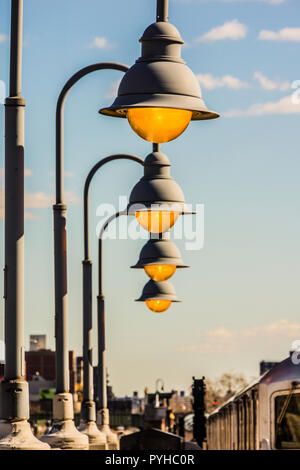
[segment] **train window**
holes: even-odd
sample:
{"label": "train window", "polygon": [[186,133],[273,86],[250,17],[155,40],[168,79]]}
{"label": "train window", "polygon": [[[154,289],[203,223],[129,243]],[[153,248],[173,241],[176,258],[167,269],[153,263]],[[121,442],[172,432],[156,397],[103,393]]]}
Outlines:
{"label": "train window", "polygon": [[275,445],[277,449],[300,449],[300,393],[293,393],[292,395],[288,394],[277,396],[275,399]]}

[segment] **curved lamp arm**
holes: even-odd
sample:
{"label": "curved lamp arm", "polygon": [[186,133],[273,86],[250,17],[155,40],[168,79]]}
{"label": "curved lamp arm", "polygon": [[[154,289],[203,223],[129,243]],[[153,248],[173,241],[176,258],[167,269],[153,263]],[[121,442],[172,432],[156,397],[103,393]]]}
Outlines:
{"label": "curved lamp arm", "polygon": [[127,215],[127,210],[125,210],[116,213],[109,217],[105,223],[102,227],[98,238],[98,295],[99,297],[103,297],[102,286],[102,238],[109,224],[115,219],[123,215]]}
{"label": "curved lamp arm", "polygon": [[65,84],[58,98],[56,110],[56,204],[61,204],[63,201],[63,113],[65,100],[68,93],[75,83],[85,76],[92,72],[100,70],[116,70],[126,72],[130,68],[123,64],[111,62],[103,62],[101,63],[97,63],[83,68],[73,75]]}
{"label": "curved lamp arm", "polygon": [[[53,207],[54,225],[54,267],[55,289],[55,332],[56,354],[56,389],[57,393],[69,393],[69,374],[68,370],[69,366],[68,345],[68,319],[67,296],[67,243],[66,220],[66,206],[63,201],[63,157],[64,153],[63,138],[63,115],[65,99],[72,86],[85,76],[92,72],[100,70],[116,70],[125,72],[130,68],[123,64],[108,62],[103,62],[90,65],[80,70],[69,79],[64,86],[58,98],[56,109],[56,171],[55,175],[56,183],[56,203]],[[54,419],[61,420],[61,416],[54,411]]]}
{"label": "curved lamp arm", "polygon": [[102,291],[102,237],[110,222],[122,215],[127,215],[127,209],[116,213],[108,218],[104,224],[99,234],[98,247],[98,264],[99,274],[97,304],[98,328],[98,401],[98,405],[100,416],[100,422],[101,426],[109,426],[109,412],[107,408],[106,374],[105,329],[105,312],[104,297]]}
{"label": "curved lamp arm", "polygon": [[[84,250],[83,271],[83,350],[84,374],[82,416],[84,421],[95,421],[95,411],[93,399],[93,377],[92,354],[92,262],[89,258],[89,192],[91,181],[98,170],[105,164],[115,160],[131,160],[144,166],[144,160],[138,156],[123,154],[115,154],[104,158],[97,162],[89,172],[84,185]],[[100,338],[100,344],[104,344],[105,331],[104,328],[104,317],[102,321],[98,314],[98,338]],[[101,236],[111,220],[118,217],[128,211],[123,211],[116,214],[107,220],[101,232]],[[101,381],[101,391],[105,382],[105,373],[103,367],[99,376]],[[99,282],[101,282],[101,268],[102,264],[99,259]],[[101,304],[101,300],[98,300],[98,311]],[[102,359],[103,354],[102,349],[99,353]],[[102,310],[104,316],[104,302]],[[99,250],[102,250],[100,245]]]}
{"label": "curved lamp arm", "polygon": [[144,160],[137,156],[125,154],[115,154],[110,156],[106,157],[101,160],[96,164],[94,166],[89,173],[86,179],[84,189],[84,259],[87,260],[89,259],[89,190],[91,181],[96,172],[105,164],[112,161],[119,159],[128,160],[134,161],[144,166]]}

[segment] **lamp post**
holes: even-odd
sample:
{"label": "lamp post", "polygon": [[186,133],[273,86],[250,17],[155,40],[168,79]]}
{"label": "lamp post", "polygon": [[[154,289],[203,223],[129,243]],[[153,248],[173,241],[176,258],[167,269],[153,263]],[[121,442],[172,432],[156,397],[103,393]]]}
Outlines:
{"label": "lamp post", "polygon": [[[128,213],[127,211],[120,212],[109,218],[99,235],[99,291],[97,299],[98,313],[98,385],[99,395],[98,404],[99,410],[97,420],[102,433],[97,433],[95,427],[95,404],[93,400],[92,333],[92,264],[89,253],[89,192],[91,181],[98,170],[102,168],[105,164],[115,160],[129,160],[144,165],[144,160],[139,157],[123,154],[118,154],[101,159],[90,171],[86,179],[84,187],[84,248],[83,273],[83,347],[84,369],[84,384],[80,431],[89,437],[90,448],[104,448],[103,433],[106,437],[108,446],[111,450],[118,448],[118,442],[115,435],[111,431],[109,425],[109,415],[107,406],[106,387],[106,381],[105,377],[106,371],[104,300],[102,289],[102,236],[111,220]],[[145,174],[138,186],[142,186],[140,202],[145,203],[148,209],[149,203],[157,203],[159,199],[158,207],[168,205],[169,199],[182,203],[183,195],[178,185],[169,175],[169,171],[163,170],[165,178],[161,176],[162,168],[170,166],[166,156],[158,152],[159,146],[154,143],[154,151],[145,160],[146,167]],[[167,259],[168,263],[180,267],[184,267],[180,254],[174,244],[165,237],[161,237],[164,242],[152,249],[152,259],[157,265]],[[162,193],[149,190],[150,184],[144,181],[150,175],[154,183],[159,177],[167,189]],[[132,212],[132,203],[130,207]],[[144,261],[145,265],[149,263]]]}
{"label": "lamp post", "polygon": [[93,64],[78,71],[67,81],[60,94],[57,102],[56,115],[56,202],[53,207],[54,223],[54,256],[55,290],[55,329],[56,351],[56,393],[53,399],[53,418],[54,424],[48,433],[41,437],[42,441],[49,443],[51,447],[66,449],[88,449],[88,437],[77,430],[74,424],[73,399],[69,392],[68,357],[68,322],[67,299],[67,245],[66,222],[66,206],[64,202],[63,168],[64,156],[64,147],[63,142],[64,130],[63,123],[65,99],[72,87],[82,78],[95,71],[104,70],[128,71],[128,67],[122,64],[106,62]]}
{"label": "lamp post", "polygon": [[[208,110],[203,102],[199,85],[195,76],[180,57],[181,47],[183,42],[177,29],[167,22],[168,0],[157,0],[157,8],[156,21],[146,29],[141,39],[142,45],[142,55],[130,69],[125,65],[113,63],[99,63],[84,68],[71,77],[64,87],[58,99],[56,113],[56,203],[54,207],[55,298],[56,376],[57,390],[53,400],[53,414],[54,424],[49,433],[41,438],[53,447],[86,449],[88,444],[87,437],[77,431],[74,426],[72,397],[69,391],[68,365],[67,310],[67,263],[66,206],[63,201],[63,111],[65,99],[72,86],[88,74],[97,70],[111,69],[126,72],[120,84],[117,98],[111,106],[100,110],[101,114],[116,117],[127,118],[132,129],[145,140],[156,143],[167,142],[176,138],[185,130],[191,120],[212,119],[218,117],[217,113]],[[149,221],[149,211],[141,211],[140,222],[145,222],[145,216]],[[150,214],[152,221],[157,218],[157,211]],[[178,216],[181,210],[171,216]],[[160,229],[160,216],[158,216]]]}
{"label": "lamp post", "polygon": [[[141,224],[147,229],[154,227],[159,235],[161,243],[150,239],[142,251],[139,261],[135,267],[158,266],[164,263],[178,267],[186,267],[181,259],[179,251],[167,236],[162,234],[162,229],[169,229],[170,223],[170,217],[166,216],[157,220],[153,216],[153,212],[160,214],[163,213],[169,215],[169,211],[175,203],[179,213],[186,213],[183,194],[179,186],[170,176],[170,164],[168,159],[164,154],[160,153],[158,144],[153,144],[153,151],[144,160],[140,159],[138,162],[144,165],[144,175],[132,190],[127,210],[112,215],[103,226],[99,234],[98,259],[98,294],[97,298],[98,326],[98,404],[97,423],[101,431],[107,435],[108,444],[110,449],[114,449],[116,444],[115,436],[111,431],[109,425],[109,411],[107,405],[106,380],[105,318],[105,301],[103,293],[102,254],[102,241],[103,235],[110,222],[121,215],[141,213],[144,209],[146,214],[151,213],[150,224]],[[164,291],[169,308],[172,301],[177,302],[178,300],[171,284],[166,281],[162,282],[149,281],[152,285],[157,286],[156,292],[140,300],[145,300],[153,311],[158,311],[164,303],[165,298],[160,292],[168,285],[169,289]],[[143,222],[143,218],[136,216],[139,223]],[[148,282],[143,290],[147,291]],[[151,210],[155,204],[155,211]],[[144,259],[149,255],[148,260]],[[163,210],[159,209],[163,206]]]}
{"label": "lamp post", "polygon": [[96,425],[96,409],[93,394],[93,376],[92,353],[93,346],[92,339],[92,261],[90,260],[89,239],[89,191],[91,182],[96,172],[102,168],[105,164],[115,160],[130,160],[143,165],[144,162],[142,158],[136,156],[124,154],[117,154],[101,159],[91,170],[86,179],[84,187],[84,258],[82,263],[83,269],[83,361],[84,365],[83,392],[83,399],[81,411],[81,422],[79,431],[87,435],[89,439],[89,445],[90,449],[104,449],[108,446],[110,448],[118,447],[118,441],[112,433],[104,432],[100,432]]}
{"label": "lamp post", "polygon": [[99,234],[98,249],[98,285],[97,308],[98,330],[98,372],[97,376],[98,380],[98,401],[97,424],[99,428],[106,436],[108,447],[111,450],[117,450],[119,447],[118,437],[112,433],[109,423],[109,410],[107,404],[106,364],[105,328],[105,299],[103,294],[102,271],[102,238],[105,231],[111,221],[123,215],[127,215],[127,211],[121,211],[123,212],[118,212],[110,217],[103,226]]}
{"label": "lamp post", "polygon": [[29,399],[28,384],[25,378],[24,317],[24,115],[25,101],[21,95],[22,61],[23,7],[23,0],[12,0],[11,5],[10,64],[10,73],[9,96],[5,102],[5,266],[4,270],[5,282],[4,296],[5,300],[5,375],[0,387],[0,449],[33,450],[50,448],[33,436],[28,420],[29,416]]}
{"label": "lamp post", "polygon": [[[108,446],[110,450],[116,450],[118,447],[118,440],[115,434],[112,433],[109,424],[109,412],[107,404],[106,371],[106,357],[105,334],[105,298],[103,294],[103,281],[102,269],[103,265],[102,246],[103,236],[110,222],[122,215],[126,215],[129,213],[126,211],[118,212],[110,217],[103,226],[99,234],[98,249],[98,267],[99,271],[98,276],[97,317],[98,315],[98,407],[97,420],[99,427],[107,436]],[[162,282],[148,281],[160,287],[160,290],[163,290],[165,284],[171,286],[167,294],[171,301],[178,302],[174,289],[170,283]],[[147,283],[144,289],[143,294],[147,287],[149,283]],[[153,260],[158,264],[159,260]],[[151,299],[153,299],[153,291],[152,293]],[[144,298],[140,300],[145,300]]]}

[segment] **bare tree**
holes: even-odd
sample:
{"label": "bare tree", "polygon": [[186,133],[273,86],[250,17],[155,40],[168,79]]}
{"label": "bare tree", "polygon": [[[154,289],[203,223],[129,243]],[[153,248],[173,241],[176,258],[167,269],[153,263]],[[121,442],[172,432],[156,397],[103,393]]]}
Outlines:
{"label": "bare tree", "polygon": [[209,413],[220,406],[228,400],[232,396],[244,388],[248,383],[246,379],[243,374],[232,372],[227,373],[223,373],[220,377],[213,380],[210,379],[206,379],[206,411]]}

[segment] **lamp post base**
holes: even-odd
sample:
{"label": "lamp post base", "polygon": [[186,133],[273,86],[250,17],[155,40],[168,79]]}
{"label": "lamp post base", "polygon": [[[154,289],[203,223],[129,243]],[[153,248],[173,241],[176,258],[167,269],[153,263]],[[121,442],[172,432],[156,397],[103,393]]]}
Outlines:
{"label": "lamp post base", "polygon": [[107,443],[106,434],[100,431],[94,421],[87,422],[81,421],[78,431],[87,436],[89,441],[89,450],[108,450],[108,447]]}
{"label": "lamp post base", "polygon": [[29,423],[26,419],[22,421],[0,421],[0,450],[50,450],[48,443],[43,443],[34,436]]}
{"label": "lamp post base", "polygon": [[107,408],[103,408],[97,412],[97,425],[99,430],[104,434],[105,434],[107,442],[108,450],[119,450],[119,440],[117,435],[111,431],[109,424],[109,411]]}
{"label": "lamp post base", "polygon": [[1,418],[0,423],[0,450],[48,450],[50,449],[48,445],[42,443],[33,435],[29,421],[29,394],[28,383],[21,379],[8,379],[1,382],[0,387],[0,414]]}
{"label": "lamp post base", "polygon": [[80,433],[76,428],[73,419],[73,399],[71,393],[58,393],[53,398],[53,426],[49,432],[41,437],[41,441],[47,443],[53,448],[65,450],[89,450],[89,444],[88,437],[84,434]]}

